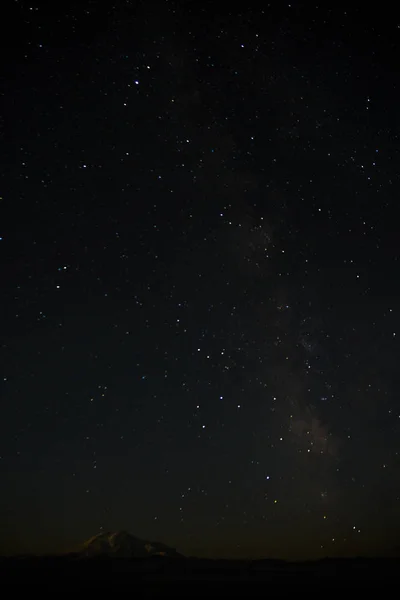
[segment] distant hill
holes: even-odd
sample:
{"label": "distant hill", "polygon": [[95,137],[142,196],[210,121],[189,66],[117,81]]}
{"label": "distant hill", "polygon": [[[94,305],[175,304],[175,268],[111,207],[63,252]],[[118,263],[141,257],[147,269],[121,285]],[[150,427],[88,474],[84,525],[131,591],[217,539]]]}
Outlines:
{"label": "distant hill", "polygon": [[83,548],[79,555],[86,557],[96,557],[103,556],[133,558],[142,558],[152,556],[179,557],[183,556],[174,549],[160,542],[151,542],[136,537],[125,531],[118,531],[116,532],[107,532],[101,533],[92,537],[83,544]]}

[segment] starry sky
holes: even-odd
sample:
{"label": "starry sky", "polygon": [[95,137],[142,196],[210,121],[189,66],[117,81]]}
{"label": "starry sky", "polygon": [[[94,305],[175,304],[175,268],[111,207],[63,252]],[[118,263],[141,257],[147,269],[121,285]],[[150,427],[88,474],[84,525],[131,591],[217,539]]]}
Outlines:
{"label": "starry sky", "polygon": [[400,540],[399,268],[400,240],[398,232],[400,84],[398,70],[400,24],[389,10],[383,15],[366,8],[278,2],[230,6],[213,2],[153,1],[47,3],[21,0],[9,3],[9,41],[2,59],[1,108],[2,161],[0,199],[0,553],[64,552],[100,531],[125,529],[140,537],[162,541],[191,556],[308,558],[393,553]]}

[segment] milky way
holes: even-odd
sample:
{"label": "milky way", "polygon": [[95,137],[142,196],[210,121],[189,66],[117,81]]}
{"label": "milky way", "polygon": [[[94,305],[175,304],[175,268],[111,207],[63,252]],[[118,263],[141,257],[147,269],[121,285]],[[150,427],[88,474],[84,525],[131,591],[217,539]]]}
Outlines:
{"label": "milky way", "polygon": [[385,14],[385,22],[369,8],[307,7],[277,3],[220,13],[213,3],[151,2],[140,5],[120,1],[109,7],[87,1],[51,9],[21,1],[12,6],[2,100],[4,153],[0,210],[1,311],[0,353],[2,417],[0,421],[1,553],[68,551],[99,532],[125,530],[143,539],[163,542],[188,555],[295,558],[392,553],[400,530],[398,358],[399,327],[397,122],[400,99],[396,85],[398,34],[395,15]]}

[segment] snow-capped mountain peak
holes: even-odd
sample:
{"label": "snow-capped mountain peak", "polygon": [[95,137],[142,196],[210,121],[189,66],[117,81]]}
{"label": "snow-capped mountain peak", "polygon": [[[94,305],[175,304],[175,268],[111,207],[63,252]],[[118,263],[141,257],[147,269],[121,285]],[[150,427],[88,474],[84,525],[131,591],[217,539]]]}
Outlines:
{"label": "snow-capped mountain peak", "polygon": [[164,544],[159,542],[152,542],[138,538],[125,531],[117,531],[115,532],[102,532],[92,537],[85,542],[83,546],[82,554],[87,557],[104,556],[109,556],[135,558],[147,557],[156,555],[167,556],[180,556],[174,548],[171,548]]}

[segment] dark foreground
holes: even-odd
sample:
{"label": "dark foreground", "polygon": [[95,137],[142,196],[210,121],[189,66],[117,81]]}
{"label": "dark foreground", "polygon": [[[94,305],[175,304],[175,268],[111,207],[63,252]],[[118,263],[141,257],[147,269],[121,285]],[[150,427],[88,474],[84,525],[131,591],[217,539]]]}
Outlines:
{"label": "dark foreground", "polygon": [[188,558],[171,559],[158,557],[147,559],[127,559],[117,558],[85,559],[69,556],[67,557],[13,558],[0,558],[0,574],[2,586],[12,590],[47,592],[78,592],[83,589],[123,592],[129,594],[140,593],[141,597],[160,597],[167,593],[179,598],[189,594],[191,598],[199,598],[208,593],[213,594],[227,592],[230,596],[247,598],[249,593],[266,594],[287,589],[327,595],[340,591],[344,593],[349,590],[378,591],[383,592],[396,583],[400,574],[400,559],[327,559],[315,562],[291,563],[270,560],[252,561],[205,560]]}

